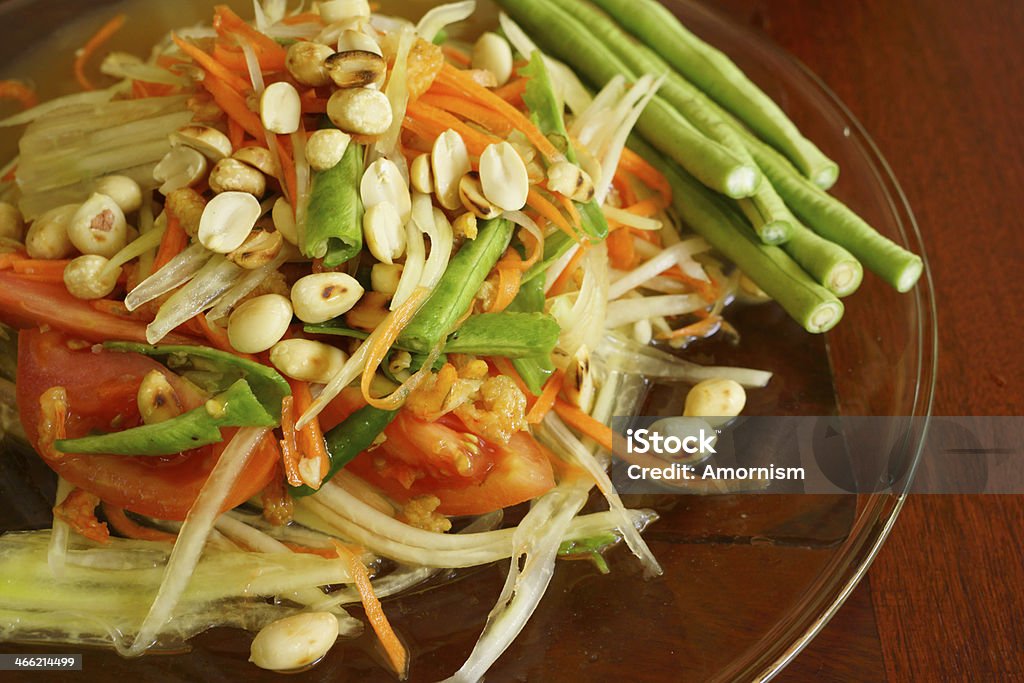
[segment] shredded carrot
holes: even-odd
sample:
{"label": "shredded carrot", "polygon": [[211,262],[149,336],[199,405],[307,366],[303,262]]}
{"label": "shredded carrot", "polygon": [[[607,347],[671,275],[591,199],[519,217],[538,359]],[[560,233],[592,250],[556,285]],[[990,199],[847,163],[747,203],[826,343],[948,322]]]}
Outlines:
{"label": "shredded carrot", "polygon": [[[172,33],[172,38],[176,45],[198,65],[206,71],[208,75],[213,76],[237,92],[245,92],[251,88],[250,84],[238,74],[232,71],[197,46],[183,39]],[[211,92],[216,98],[216,94]]]}
{"label": "shredded carrot", "polygon": [[77,533],[89,539],[102,544],[110,543],[110,534],[106,523],[99,522],[95,514],[95,509],[101,501],[96,495],[75,487],[62,502],[53,508],[54,517],[65,522]]}
{"label": "shredded carrot", "polygon": [[658,246],[662,246],[660,231],[654,230],[642,230],[634,228],[627,228],[628,230],[633,236],[642,240]]}
{"label": "shredded carrot", "polygon": [[520,78],[511,81],[500,87],[493,90],[493,93],[502,99],[513,104],[521,100],[522,96],[525,92],[529,79],[527,78]]}
{"label": "shredded carrot", "polygon": [[358,554],[353,552],[339,543],[334,542],[339,557],[346,560],[351,578],[360,595],[365,613],[379,640],[393,668],[400,678],[404,680],[408,664],[408,652],[396,635],[383,610],[380,602],[374,593],[369,575]]}
{"label": "shredded carrot", "polygon": [[261,69],[265,71],[281,71],[285,69],[286,51],[275,41],[248,24],[232,10],[224,5],[217,5],[215,9],[213,24],[219,35],[224,36],[234,35],[249,41],[253,47]]}
{"label": "shredded carrot", "polygon": [[257,140],[265,138],[264,130],[258,115],[249,109],[243,96],[240,92],[224,81],[215,76],[212,72],[207,72],[206,76],[202,82],[205,89],[213,96],[214,100],[230,120],[234,120],[243,130]]}
{"label": "shredded carrot", "polygon": [[543,254],[543,242],[526,230],[520,230],[520,239],[525,242],[525,238],[528,236],[533,245],[528,258],[519,262],[518,266],[520,270],[525,271],[532,267],[536,263],[538,262]]}
{"label": "shredded carrot", "polygon": [[298,189],[297,175],[291,142],[288,136],[276,135],[277,149],[277,157],[279,164],[281,176],[278,180],[282,185],[287,196],[286,199],[294,205],[296,200]]}
{"label": "shredded carrot", "polygon": [[563,293],[577,271],[582,257],[585,252],[584,247],[578,248],[565,267],[552,284],[549,290],[548,296],[554,296]]}
{"label": "shredded carrot", "polygon": [[124,509],[103,501],[102,506],[105,517],[116,532],[127,538],[150,541],[169,542],[173,543],[177,539],[177,535],[147,526],[140,525],[127,516]]}
{"label": "shredded carrot", "polygon": [[527,204],[545,219],[556,226],[575,240],[579,240],[579,235],[573,229],[568,220],[561,213],[558,208],[532,186],[529,187]]}
{"label": "shredded carrot", "polygon": [[213,59],[224,66],[238,73],[241,77],[248,78],[249,74],[248,65],[244,53],[238,48],[227,45],[221,40],[217,40],[214,44],[212,55]]}
{"label": "shredded carrot", "polygon": [[513,249],[509,249],[506,254],[496,266],[498,277],[498,291],[488,311],[492,313],[501,312],[510,305],[517,295],[520,289],[523,270],[520,267],[522,260],[517,252]]}
{"label": "shredded carrot", "polygon": [[529,424],[537,424],[541,422],[547,414],[553,408],[564,379],[564,371],[558,368],[546,382],[540,395],[537,399],[526,415],[526,419]]}
{"label": "shredded carrot", "polygon": [[528,403],[533,395],[509,359],[502,357],[494,357],[490,360],[500,374],[510,377],[527,398]]}
{"label": "shredded carrot", "polygon": [[45,260],[23,259],[13,262],[12,266],[13,272],[20,275],[35,276],[31,279],[59,282],[63,283],[63,273],[70,260]]}
{"label": "shredded carrot", "polygon": [[610,427],[601,423],[578,408],[561,399],[556,399],[554,410],[564,422],[595,441],[609,452],[613,450],[612,437],[612,431]]}
{"label": "shredded carrot", "polygon": [[0,180],[1,181],[6,183],[15,180],[18,168],[17,164],[13,164],[10,169]]}
{"label": "shredded carrot", "polygon": [[506,117],[513,126],[526,135],[530,141],[541,153],[546,159],[557,159],[563,156],[533,123],[520,111],[490,90],[475,82],[470,75],[447,64],[442,69],[436,80],[440,82],[459,89],[465,96],[493,109]]}
{"label": "shredded carrot", "polygon": [[559,202],[568,214],[573,226],[578,229],[582,229],[582,222],[581,217],[572,199],[556,193],[555,195]]}
{"label": "shredded carrot", "polygon": [[718,288],[714,283],[692,277],[683,272],[676,264],[660,273],[665,276],[676,280],[692,288],[703,298],[710,303],[716,301],[718,297]]}
{"label": "shredded carrot", "polygon": [[83,47],[76,52],[76,58],[74,64],[74,73],[77,81],[84,91],[96,90],[94,86],[85,74],[85,69],[92,55],[123,26],[127,18],[125,14],[119,14],[106,23],[89,39]]}
{"label": "shredded carrot", "polygon": [[470,153],[475,156],[480,156],[488,145],[500,141],[500,139],[478,131],[448,112],[423,102],[422,98],[407,105],[407,118],[413,118],[429,125],[435,133],[432,137],[436,138],[442,132],[450,128],[456,131],[463,139]]}
{"label": "shredded carrot", "polygon": [[471,63],[471,59],[470,55],[460,49],[448,44],[442,45],[442,51],[447,58],[456,64],[462,67],[468,67]]}
{"label": "shredded carrot", "polygon": [[6,270],[12,267],[14,263],[27,259],[27,255],[22,252],[10,252],[6,253],[0,254],[0,270]]}
{"label": "shredded carrot", "polygon": [[20,103],[23,109],[28,109],[34,106],[38,103],[38,98],[34,90],[22,82],[15,80],[4,80],[0,82],[0,98],[16,100]]}
{"label": "shredded carrot", "polygon": [[663,333],[659,335],[659,339],[677,339],[687,337],[699,338],[704,338],[709,336],[720,328],[722,321],[721,316],[712,314],[707,316],[701,320],[673,331],[667,334]]}
{"label": "shredded carrot", "polygon": [[327,105],[327,99],[318,96],[315,89],[311,89],[301,93],[300,98],[301,109],[303,114],[321,114],[326,113]]}
{"label": "shredded carrot", "polygon": [[281,541],[283,542],[281,543],[295,553],[308,554],[316,555],[328,559],[333,559],[337,558],[337,553],[331,549],[325,548],[317,548],[301,545],[294,543]]}
{"label": "shredded carrot", "polygon": [[630,270],[635,266],[636,256],[634,247],[633,236],[628,230],[615,230],[609,234],[606,240],[610,262],[613,267],[619,270]]}
{"label": "shredded carrot", "polygon": [[623,148],[618,169],[624,170],[638,177],[643,183],[657,192],[663,197],[666,206],[672,203],[672,188],[667,179],[655,168],[637,154],[628,148]]}
{"label": "shredded carrot", "polygon": [[621,165],[613,177],[613,186],[616,190],[623,205],[630,205],[637,202],[637,198]]}
{"label": "shredded carrot", "polygon": [[296,25],[306,23],[312,23],[323,24],[323,19],[319,14],[314,12],[307,12],[289,16],[282,19],[280,23],[287,25]]}
{"label": "shredded carrot", "polygon": [[486,128],[491,131],[503,136],[508,135],[513,129],[507,119],[497,114],[492,110],[474,102],[450,95],[428,93],[422,96],[417,101],[445,111],[457,114]]}
{"label": "shredded carrot", "polygon": [[229,340],[226,331],[217,325],[212,324],[207,321],[205,314],[199,313],[190,320],[197,330],[213,347],[251,361],[258,361],[255,355],[240,352],[234,349]]}
{"label": "shredded carrot", "polygon": [[636,202],[624,207],[624,210],[632,214],[640,216],[649,217],[655,215],[664,208],[660,199],[652,197]]}
{"label": "shredded carrot", "polygon": [[374,333],[380,332],[380,336],[363,343],[371,344],[367,348],[366,365],[361,378],[360,386],[363,397],[367,404],[380,408],[395,409],[388,401],[374,398],[370,391],[373,377],[388,351],[419,309],[431,290],[421,287],[417,287],[407,300],[390,314]]}
{"label": "shredded carrot", "polygon": [[[302,429],[297,431],[296,437],[300,459],[311,459],[319,464],[317,481],[302,481],[313,489],[318,489],[329,469],[330,458],[326,448],[321,428],[318,420],[315,416]],[[294,402],[293,411],[298,415],[303,415],[312,403],[312,398],[308,383],[296,380],[289,380]]]}
{"label": "shredded carrot", "polygon": [[188,245],[188,236],[177,218],[172,212],[167,211],[167,224],[159,247],[153,263],[153,272],[159,270],[182,251]]}
{"label": "shredded carrot", "polygon": [[228,127],[228,136],[233,149],[238,149],[243,146],[244,143],[245,131],[234,118],[228,117],[227,121]]}
{"label": "shredded carrot", "polygon": [[281,426],[283,438],[280,442],[284,472],[289,484],[293,486],[300,486],[304,484],[298,469],[298,464],[300,456],[296,440],[295,421],[295,412],[293,408],[293,396],[289,395],[282,398],[281,421]]}

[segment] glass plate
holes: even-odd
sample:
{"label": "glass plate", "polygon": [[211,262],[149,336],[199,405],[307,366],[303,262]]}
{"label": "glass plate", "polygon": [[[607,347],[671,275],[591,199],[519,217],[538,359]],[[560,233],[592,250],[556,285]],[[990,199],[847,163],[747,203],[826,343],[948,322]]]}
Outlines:
{"label": "glass plate", "polygon": [[[630,506],[656,506],[662,517],[645,535],[666,571],[662,578],[644,582],[635,561],[619,549],[611,554],[611,575],[601,576],[588,562],[562,562],[538,611],[508,652],[492,667],[488,680],[766,680],[783,668],[829,620],[863,576],[898,515],[903,499],[894,495],[806,496],[745,495],[706,497],[648,497],[626,501]],[[731,319],[744,337],[741,345],[710,344],[694,347],[688,356],[699,362],[730,363],[772,370],[776,375],[767,389],[749,392],[751,414],[929,416],[934,385],[937,333],[928,266],[916,290],[901,296],[869,274],[858,293],[847,300],[846,320],[827,336],[809,336],[773,305],[735,310]],[[886,235],[923,255],[922,239],[899,185],[871,139],[842,103],[807,69],[761,37],[688,0],[667,3],[696,32],[730,55],[843,170],[834,193]],[[412,681],[440,680],[456,670],[470,650],[504,581],[504,562],[442,578],[414,593],[385,601],[391,619],[413,651]],[[247,663],[248,636],[221,628],[194,639],[192,652],[127,661],[105,651],[86,652],[83,680],[277,680]],[[68,88],[70,68],[60,75],[40,70],[42,62],[69,64],[82,32],[52,33],[53,27],[81,16],[81,4],[73,0],[10,0],[0,5],[0,64],[21,58],[46,96]],[[53,492],[52,478],[37,459],[11,448],[0,459],[0,530],[44,526]],[[335,649],[318,667],[302,675],[303,680],[390,681],[371,637]],[[155,12],[147,23],[136,21],[116,49],[147,46],[161,28],[206,18],[208,2],[151,2]],[[646,411],[678,414],[682,394],[664,386],[652,392]],[[911,466],[919,453],[921,433],[907,434],[902,455]],[[0,651],[65,652],[69,648],[5,645]],[[43,56],[32,57],[30,48],[48,34],[55,37]],[[432,3],[416,0],[400,4],[413,15]]]}

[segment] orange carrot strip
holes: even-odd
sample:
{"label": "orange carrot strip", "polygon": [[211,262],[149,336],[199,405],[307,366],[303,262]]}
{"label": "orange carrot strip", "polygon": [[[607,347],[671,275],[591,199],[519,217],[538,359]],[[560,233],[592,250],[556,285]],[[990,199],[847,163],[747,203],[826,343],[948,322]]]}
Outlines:
{"label": "orange carrot strip", "polygon": [[554,204],[549,201],[532,186],[529,188],[527,204],[544,218],[570,236],[575,240],[579,240],[579,235],[575,232],[570,224]]}
{"label": "orange carrot strip", "polygon": [[469,67],[471,63],[471,57],[463,51],[451,45],[446,44],[442,46],[442,51],[448,59],[462,67]]}
{"label": "orange carrot strip", "polygon": [[298,467],[300,456],[296,439],[295,424],[295,412],[293,408],[293,396],[289,395],[282,398],[281,421],[281,426],[283,438],[280,442],[282,461],[286,478],[291,486],[302,486],[303,482]]}
{"label": "orange carrot strip", "polygon": [[248,134],[258,140],[263,139],[265,135],[259,116],[249,109],[244,98],[238,90],[232,88],[229,84],[218,78],[208,71],[203,81],[203,86],[213,97],[218,106]]}
{"label": "orange carrot strip", "polygon": [[624,171],[617,170],[613,178],[613,186],[618,192],[622,205],[630,205],[636,203],[637,198]]}
{"label": "orange carrot strip", "polygon": [[251,89],[251,85],[239,75],[230,70],[197,46],[183,39],[172,33],[172,38],[176,45],[198,65],[211,75],[215,77],[237,92],[245,92]]}
{"label": "orange carrot strip", "polygon": [[296,25],[306,23],[313,23],[322,24],[323,20],[319,14],[312,12],[306,12],[282,18],[281,23],[287,25]]}
{"label": "orange carrot strip", "polygon": [[660,234],[660,231],[645,230],[641,230],[633,228],[627,228],[632,235],[644,241],[660,246],[662,245]]}
{"label": "orange carrot strip", "polygon": [[22,252],[10,252],[8,253],[0,254],[0,270],[6,270],[11,267],[18,261],[27,259],[27,255]]}
{"label": "orange carrot strip", "polygon": [[296,199],[298,190],[297,181],[297,174],[292,152],[291,142],[288,136],[280,135],[276,136],[278,151],[278,157],[282,177],[278,179],[282,184],[286,192],[288,200],[294,203]]}
{"label": "orange carrot strip", "polygon": [[653,216],[665,207],[661,204],[661,200],[651,197],[631,204],[624,207],[624,210],[635,215],[648,217]]}
{"label": "orange carrot strip", "polygon": [[668,181],[660,172],[641,157],[628,148],[623,148],[618,168],[626,171],[638,177],[644,184],[658,192],[664,200],[666,206],[672,202],[672,188]]}
{"label": "orange carrot strip", "polygon": [[479,156],[488,145],[501,140],[497,137],[486,134],[472,128],[456,117],[445,111],[424,103],[421,99],[407,105],[407,116],[422,121],[431,125],[438,135],[445,130],[451,128],[460,134],[471,154]]}
{"label": "orange carrot strip", "polygon": [[74,75],[81,88],[88,91],[95,90],[95,86],[91,83],[85,73],[85,69],[89,60],[93,54],[123,26],[127,18],[125,14],[119,14],[110,20],[96,32],[76,54],[74,65]]}
{"label": "orange carrot strip", "polygon": [[491,108],[505,116],[514,127],[524,133],[531,142],[546,158],[551,159],[561,158],[562,155],[534,124],[523,113],[491,91],[475,82],[471,77],[450,65],[445,64],[436,80],[460,89],[466,96]]}
{"label": "orange carrot strip", "polygon": [[239,17],[235,12],[225,5],[218,5],[215,9],[215,14],[213,24],[219,35],[226,37],[233,34],[249,41],[252,45],[261,69],[265,71],[282,71],[285,67],[286,50],[273,39],[252,27]]}
{"label": "orange carrot strip", "polygon": [[498,291],[488,311],[492,313],[501,312],[510,305],[519,292],[523,271],[520,266],[522,260],[514,249],[510,249],[502,260],[497,264],[496,268],[498,275]]}
{"label": "orange carrot strip", "polygon": [[677,339],[683,337],[703,338],[708,336],[718,329],[723,319],[717,315],[709,315],[703,319],[696,322],[673,331],[667,334],[663,333],[658,335],[660,339]]}
{"label": "orange carrot strip", "polygon": [[[303,481],[314,489],[318,488],[329,469],[330,459],[325,444],[321,428],[318,420],[315,416],[302,429],[298,431],[296,437],[299,450],[300,459],[312,459],[319,463],[319,481],[313,482]],[[291,379],[289,383],[292,388],[292,394],[294,398],[294,410],[296,414],[303,415],[312,402],[312,398],[308,383]]]}
{"label": "orange carrot strip", "polygon": [[529,424],[539,424],[547,414],[554,406],[559,392],[562,386],[564,377],[564,371],[558,368],[546,382],[540,395],[525,416]]}
{"label": "orange carrot strip", "polygon": [[44,260],[23,259],[13,262],[12,266],[13,272],[22,275],[29,275],[36,276],[40,279],[60,282],[63,283],[63,271],[71,261],[66,259],[58,260]]}
{"label": "orange carrot strip", "polygon": [[237,149],[243,146],[244,143],[245,131],[235,119],[230,117],[227,119],[228,129],[228,137],[232,144],[232,149]]}
{"label": "orange carrot strip", "polygon": [[127,516],[123,508],[115,506],[107,502],[103,502],[102,506],[105,517],[116,532],[127,538],[132,539],[173,543],[177,539],[177,535],[147,526],[140,525]]}
{"label": "orange carrot strip", "polygon": [[337,553],[331,549],[323,548],[317,548],[301,545],[294,543],[281,541],[283,542],[281,543],[295,553],[310,554],[315,555],[329,559],[333,559],[337,558]]}
{"label": "orange carrot strip", "polygon": [[375,595],[367,570],[357,554],[335,541],[338,556],[346,560],[351,578],[360,595],[366,616],[382,645],[394,670],[404,680],[408,664],[408,653],[396,635],[383,610],[380,602]]}
{"label": "orange carrot strip", "polygon": [[373,377],[388,351],[419,309],[429,292],[426,288],[418,287],[406,301],[389,315],[384,324],[375,331],[380,333],[380,337],[372,338],[367,340],[370,345],[367,349],[366,364],[361,379],[360,386],[363,398],[368,404],[379,408],[394,409],[387,400],[378,399],[371,396],[370,390]]}
{"label": "orange carrot strip", "polygon": [[493,110],[468,100],[453,96],[428,93],[422,96],[417,101],[451,113],[457,114],[478,124],[500,135],[508,135],[513,129],[512,125],[503,117],[497,114]]}
{"label": "orange carrot strip", "polygon": [[568,214],[572,224],[577,229],[581,229],[582,227],[581,217],[574,203],[571,199],[560,194],[555,194],[559,202]]}
{"label": "orange carrot strip", "polygon": [[226,67],[238,73],[241,77],[248,78],[248,65],[246,61],[245,56],[239,49],[234,49],[218,40],[214,45],[212,55],[215,60]]}
{"label": "orange carrot strip", "polygon": [[716,301],[718,297],[718,289],[716,285],[700,279],[692,277],[686,274],[677,266],[672,266],[661,273],[662,275],[676,280],[692,288],[704,299],[710,303]]}
{"label": "orange carrot strip", "polygon": [[75,487],[62,502],[53,508],[54,517],[66,522],[74,531],[85,537],[102,544],[107,544],[110,540],[110,534],[106,523],[99,522],[95,514],[95,509],[101,500],[95,495]]}
{"label": "orange carrot strip", "polygon": [[34,90],[22,82],[15,80],[4,80],[0,82],[0,98],[16,100],[20,103],[23,109],[28,109],[34,106],[38,103],[38,98]]}
{"label": "orange carrot strip", "polygon": [[579,247],[563,270],[552,284],[549,291],[549,296],[553,296],[562,293],[568,285],[576,271],[578,270],[580,261],[585,251],[583,247]]}
{"label": "orange carrot strip", "polygon": [[191,320],[198,332],[202,334],[213,347],[251,361],[258,362],[257,357],[251,354],[243,353],[234,349],[229,340],[226,331],[218,326],[210,324],[203,313],[199,313]]}
{"label": "orange carrot strip", "polygon": [[627,230],[616,230],[610,234],[606,240],[611,265],[618,270],[630,270],[634,267],[635,257],[635,252],[633,240],[633,235]]}
{"label": "orange carrot strip", "polygon": [[561,399],[557,399],[553,408],[562,420],[583,434],[591,438],[608,451],[613,451],[611,428],[599,422],[578,408]]}
{"label": "orange carrot strip", "polygon": [[511,81],[500,87],[493,90],[493,93],[505,101],[512,103],[520,100],[526,89],[529,79],[527,78],[521,78]]}
{"label": "orange carrot strip", "polygon": [[[543,249],[542,242],[536,238],[533,234],[525,230],[520,230],[520,239],[525,241],[528,236],[533,245],[529,256],[526,260],[522,260],[517,263],[517,266],[520,270],[525,271],[532,267],[540,258],[543,254]],[[544,226],[540,226],[542,230]]]}
{"label": "orange carrot strip", "polygon": [[188,235],[181,226],[180,222],[174,214],[167,211],[167,225],[153,263],[153,272],[159,270],[182,251],[188,243]]}

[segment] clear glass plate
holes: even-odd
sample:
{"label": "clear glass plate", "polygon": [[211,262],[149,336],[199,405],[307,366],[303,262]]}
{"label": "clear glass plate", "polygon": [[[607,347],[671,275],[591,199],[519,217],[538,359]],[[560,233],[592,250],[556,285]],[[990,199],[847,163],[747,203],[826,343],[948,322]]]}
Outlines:
{"label": "clear glass plate", "polygon": [[[561,562],[542,606],[509,651],[492,667],[488,680],[766,680],[783,668],[833,615],[860,580],[897,517],[903,500],[893,495],[808,496],[748,495],[707,497],[646,497],[626,504],[657,507],[662,517],[645,535],[666,570],[663,578],[644,582],[634,561],[623,551],[612,553],[610,576],[600,576],[588,562]],[[740,345],[711,344],[695,347],[689,356],[699,362],[732,363],[772,370],[777,374],[767,389],[750,392],[749,411],[756,414],[928,416],[934,387],[937,335],[929,270],[913,293],[898,295],[870,274],[857,294],[847,300],[846,319],[825,337],[808,335],[773,305],[737,310],[732,319],[744,338]],[[693,30],[729,54],[843,170],[834,193],[886,235],[923,255],[921,236],[898,183],[869,136],[830,90],[803,66],[761,37],[689,0],[668,2]],[[386,610],[413,652],[412,681],[440,680],[455,671],[469,652],[503,583],[505,568],[500,563],[454,577],[443,577],[415,593],[386,601]],[[83,680],[108,680],[121,675],[136,680],[276,680],[247,663],[248,636],[217,629],[194,640],[192,652],[126,661],[109,652],[87,652]],[[0,529],[22,529],[45,524],[53,483],[38,460],[10,448],[0,460]],[[83,14],[76,0],[10,0],[0,5],[0,63],[11,64],[61,24]],[[336,649],[303,680],[394,680],[382,668],[371,637]],[[149,2],[151,21],[133,20],[129,39],[140,49],[167,27],[208,17],[209,2]],[[68,87],[70,68],[58,75],[42,63],[68,64],[82,33],[61,35],[26,65],[46,95]],[[678,412],[682,395],[666,387],[652,392],[647,411]],[[910,466],[919,452],[921,433],[907,434],[903,457]],[[5,645],[0,651],[67,651],[59,647]],[[415,15],[430,2],[401,2],[403,10]]]}

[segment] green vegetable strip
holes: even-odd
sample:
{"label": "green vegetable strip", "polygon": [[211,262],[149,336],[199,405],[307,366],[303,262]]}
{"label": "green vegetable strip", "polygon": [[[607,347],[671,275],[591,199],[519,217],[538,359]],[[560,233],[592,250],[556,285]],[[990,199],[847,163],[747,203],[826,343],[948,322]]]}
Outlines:
{"label": "green vegetable strip", "polygon": [[710,192],[698,182],[645,144],[634,139],[631,146],[665,175],[673,187],[673,206],[682,219],[736,265],[783,307],[789,315],[811,333],[825,332],[835,326],[843,316],[843,304],[830,292],[815,282],[781,248],[760,243],[743,219],[720,197]]}
{"label": "green vegetable strip", "polygon": [[[555,146],[563,151],[570,162],[577,163],[577,156],[569,138],[563,119],[562,106],[555,94],[548,72],[540,53],[531,54],[529,64],[518,71],[520,75],[529,78],[523,97],[524,102],[531,112],[531,117],[538,128]],[[595,200],[584,203],[574,202],[578,208],[583,228],[593,238],[602,239],[608,235],[608,225],[605,217]]]}
{"label": "green vegetable strip", "polygon": [[[374,441],[395,418],[399,411],[387,411],[368,406],[364,406],[353,413],[342,422],[325,434],[325,443],[330,459],[329,470],[323,481],[327,482],[355,457],[370,447]],[[304,485],[288,489],[293,497],[302,497],[314,494],[316,490]]]}
{"label": "green vegetable strip", "polygon": [[[661,139],[663,150],[694,176],[713,189],[733,197],[749,196],[755,191],[761,176],[756,166],[744,163],[737,155],[705,136],[663,100],[654,97],[638,120],[637,128],[647,139]],[[498,0],[499,4],[531,35],[546,52],[568,63],[593,84],[604,85],[617,75],[635,76],[610,49],[602,44],[570,14],[546,0]]]}
{"label": "green vegetable strip", "polygon": [[274,427],[279,422],[260,403],[245,380],[238,380],[228,390],[201,406],[164,422],[136,427],[114,433],[55,441],[55,447],[62,452],[69,453],[160,456],[180,453],[184,451],[222,441],[220,427]]}
{"label": "green vegetable strip", "polygon": [[544,281],[543,277],[549,267],[566,253],[576,242],[564,232],[560,231],[545,237],[544,252],[540,260],[525,272],[522,279],[523,284],[537,280],[543,285]]}
{"label": "green vegetable strip", "polygon": [[923,271],[922,259],[883,236],[841,202],[802,176],[788,161],[767,145],[748,135],[744,137],[754,157],[796,215],[820,236],[845,248],[862,263],[901,293],[913,288]]}
{"label": "green vegetable strip", "polygon": [[[554,365],[551,360],[550,351],[531,357],[516,358],[512,360],[513,365],[529,390],[535,395],[539,395],[548,379],[554,373]],[[534,278],[522,283],[516,297],[506,310],[508,312],[540,313],[544,311],[546,299],[544,290],[545,282],[544,278]]]}
{"label": "green vegetable strip", "polygon": [[359,187],[363,169],[363,147],[354,143],[349,145],[341,161],[334,167],[325,171],[313,173],[312,189],[306,213],[305,237],[302,249],[304,255],[311,258],[323,258],[324,266],[335,267],[355,257],[362,250],[362,219],[363,209],[359,196]]}
{"label": "green vegetable strip", "polygon": [[445,353],[458,353],[482,356],[495,356],[518,358],[550,354],[556,345],[560,332],[559,324],[550,316],[540,312],[503,312],[473,315],[450,337],[445,347]]}
{"label": "green vegetable strip", "polygon": [[795,222],[790,240],[782,246],[783,250],[819,283],[838,296],[844,297],[854,293],[862,282],[863,268],[859,261],[843,247],[824,239],[800,223]]}
{"label": "green vegetable strip", "polygon": [[[626,33],[606,15],[588,3],[575,0],[552,0],[581,21],[593,34],[595,39],[610,47],[633,73],[666,74],[666,78],[658,93],[658,97],[663,99],[674,107],[700,132],[726,147],[745,163],[755,165],[754,160],[730,122],[723,119],[706,96],[681,76],[655,52]],[[740,207],[763,242],[767,244],[779,244],[788,241],[795,219],[770,183],[761,182],[752,196],[739,202]],[[647,140],[656,147],[661,148],[662,136]]]}
{"label": "green vegetable strip", "polygon": [[780,150],[809,178],[818,186],[827,189],[838,179],[838,166],[824,155],[814,144],[805,138],[771,98],[758,88],[727,56],[698,38],[681,24],[672,12],[655,0],[592,0],[619,23],[645,43],[651,46],[681,74],[739,118],[761,137]]}
{"label": "green vegetable strip", "polygon": [[449,333],[458,321],[469,309],[476,295],[489,273],[510,243],[514,227],[511,222],[501,217],[483,222],[475,239],[464,243],[460,249],[452,258],[439,282],[425,303],[399,337],[399,346],[420,353],[428,353]]}
{"label": "green vegetable strip", "polygon": [[[239,379],[245,379],[257,399],[276,421],[280,420],[281,400],[292,392],[287,381],[272,368],[257,362],[248,360],[227,352],[203,346],[168,345],[152,346],[138,342],[104,342],[104,349],[112,351],[131,352],[162,359],[164,364],[176,373],[185,375],[211,393],[219,393],[228,389]],[[195,373],[202,373],[202,382],[196,377]]]}

